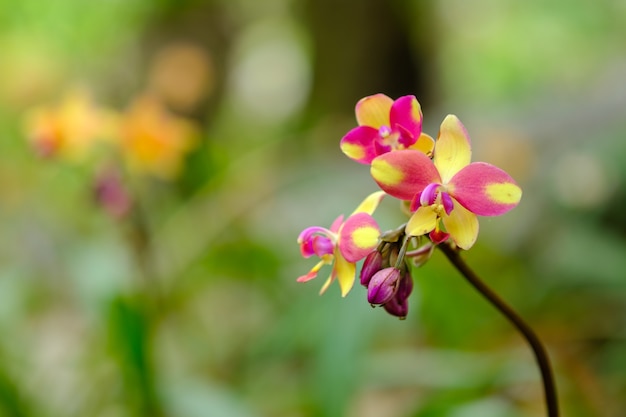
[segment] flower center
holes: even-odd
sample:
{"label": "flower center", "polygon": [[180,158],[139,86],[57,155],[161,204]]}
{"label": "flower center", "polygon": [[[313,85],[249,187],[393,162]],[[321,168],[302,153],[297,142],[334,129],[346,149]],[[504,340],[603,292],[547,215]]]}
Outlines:
{"label": "flower center", "polygon": [[449,215],[452,211],[454,207],[454,203],[451,197],[442,185],[437,183],[432,183],[425,187],[420,196],[419,200],[421,206],[432,206],[436,213],[440,217],[444,214]]}
{"label": "flower center", "polygon": [[385,125],[384,125],[379,128],[378,132],[381,138],[385,138],[389,136],[390,135],[392,131],[390,127]]}

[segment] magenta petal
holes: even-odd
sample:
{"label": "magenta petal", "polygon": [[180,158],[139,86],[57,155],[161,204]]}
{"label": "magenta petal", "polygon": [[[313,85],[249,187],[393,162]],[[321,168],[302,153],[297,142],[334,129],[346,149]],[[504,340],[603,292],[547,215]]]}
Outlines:
{"label": "magenta petal", "polygon": [[341,140],[340,145],[341,150],[350,158],[360,163],[369,164],[377,155],[375,148],[375,144],[379,135],[378,130],[369,126],[359,126],[349,131]]}
{"label": "magenta petal", "polygon": [[450,215],[450,214],[454,207],[454,204],[452,199],[448,193],[445,192],[441,194],[442,205],[443,204],[446,215]]}
{"label": "magenta petal", "polygon": [[401,125],[397,124],[393,126],[399,136],[397,142],[405,148],[408,148],[416,143],[419,138],[415,135]]}
{"label": "magenta petal", "polygon": [[428,206],[434,204],[437,196],[437,192],[440,185],[436,183],[431,183],[424,189],[420,195],[420,206]]}
{"label": "magenta petal", "polygon": [[311,240],[311,247],[314,252],[318,257],[322,257],[324,255],[329,255],[333,254],[334,248],[335,246],[332,240],[325,236],[315,235]]}
{"label": "magenta petal", "polygon": [[512,178],[504,171],[492,165],[480,161],[466,166],[454,175],[449,182],[448,187],[451,196],[457,200],[462,206],[476,215],[487,216],[493,216],[502,214],[517,206],[520,200],[522,191]]}
{"label": "magenta petal", "polygon": [[413,142],[409,146],[413,144],[421,134],[422,126],[422,113],[419,103],[415,97],[411,95],[401,97],[394,101],[390,111],[390,123],[392,128],[397,125],[401,126],[413,137]]}

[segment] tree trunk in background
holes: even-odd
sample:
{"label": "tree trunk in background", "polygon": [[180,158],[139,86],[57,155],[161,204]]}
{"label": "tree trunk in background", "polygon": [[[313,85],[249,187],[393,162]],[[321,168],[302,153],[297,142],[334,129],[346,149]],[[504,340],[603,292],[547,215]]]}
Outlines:
{"label": "tree trunk in background", "polygon": [[351,114],[357,100],[367,95],[383,92],[393,98],[408,94],[415,94],[422,104],[432,105],[438,81],[434,78],[436,30],[434,7],[431,1],[421,1],[415,6],[408,2],[371,0],[349,1],[321,0],[305,0],[303,21],[308,25],[313,40],[314,56],[314,80],[310,103],[313,114]]}

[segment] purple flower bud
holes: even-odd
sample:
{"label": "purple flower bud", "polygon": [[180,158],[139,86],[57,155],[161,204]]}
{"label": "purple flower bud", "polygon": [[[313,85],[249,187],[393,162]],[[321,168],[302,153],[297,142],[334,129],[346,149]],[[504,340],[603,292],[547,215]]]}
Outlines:
{"label": "purple flower bud", "polygon": [[361,284],[367,287],[373,275],[382,269],[382,262],[383,258],[381,253],[375,250],[369,253],[365,259],[360,273],[360,280]]}
{"label": "purple flower bud", "polygon": [[401,274],[400,270],[392,267],[388,267],[379,271],[372,276],[368,286],[368,300],[371,304],[380,305],[384,304],[393,298],[397,291]]}
{"label": "purple flower bud", "polygon": [[115,218],[122,218],[130,211],[132,204],[131,198],[124,186],[122,180],[117,172],[110,170],[102,172],[96,179],[94,186],[94,194],[96,202],[108,213]]}
{"label": "purple flower bud", "polygon": [[397,292],[394,298],[400,301],[404,301],[408,299],[413,289],[413,282],[412,277],[409,271],[406,271],[399,283]]}
{"label": "purple flower bud", "polygon": [[408,301],[406,298],[399,301],[399,297],[395,296],[388,302],[383,305],[384,308],[388,313],[401,319],[405,319],[408,312]]}

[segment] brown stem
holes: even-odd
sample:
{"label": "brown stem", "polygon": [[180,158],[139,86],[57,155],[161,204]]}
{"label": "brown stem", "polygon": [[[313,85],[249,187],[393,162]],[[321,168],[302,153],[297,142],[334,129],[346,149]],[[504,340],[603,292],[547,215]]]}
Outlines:
{"label": "brown stem", "polygon": [[447,243],[439,244],[438,246],[450,261],[459,271],[473,287],[477,290],[517,328],[529,344],[534,354],[541,373],[548,417],[559,417],[556,389],[548,355],[542,343],[536,334],[522,318],[505,302],[484,283],[469,267],[461,257],[458,250]]}

